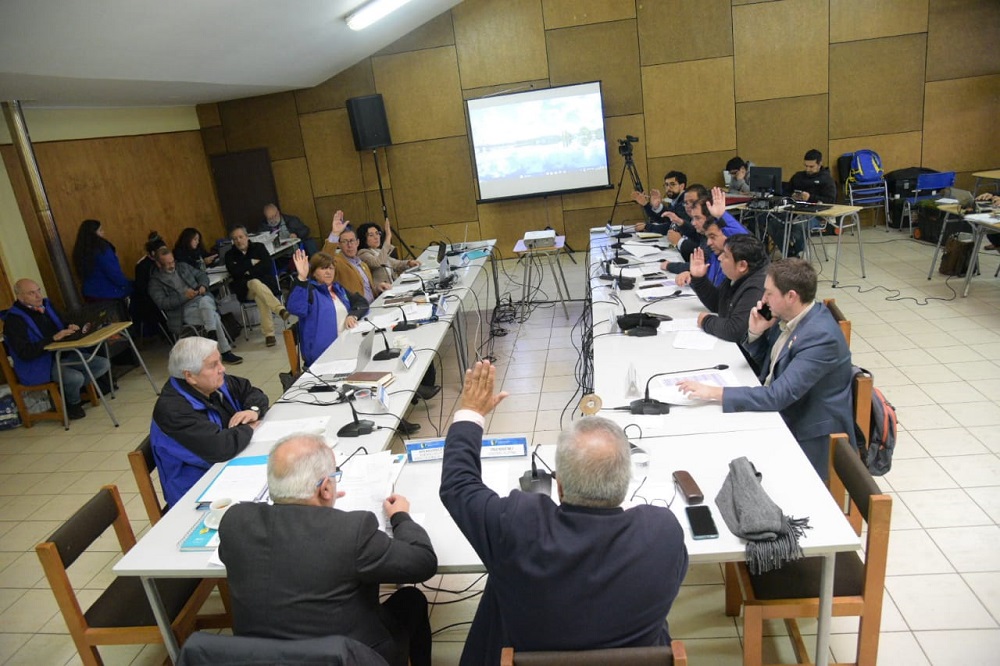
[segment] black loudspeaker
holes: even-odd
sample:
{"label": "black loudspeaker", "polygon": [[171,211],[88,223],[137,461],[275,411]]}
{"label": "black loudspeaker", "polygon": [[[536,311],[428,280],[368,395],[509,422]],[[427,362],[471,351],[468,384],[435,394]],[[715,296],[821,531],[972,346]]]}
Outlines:
{"label": "black loudspeaker", "polygon": [[370,150],[379,147],[392,145],[382,95],[376,94],[361,97],[349,98],[346,102],[354,143],[357,151]]}

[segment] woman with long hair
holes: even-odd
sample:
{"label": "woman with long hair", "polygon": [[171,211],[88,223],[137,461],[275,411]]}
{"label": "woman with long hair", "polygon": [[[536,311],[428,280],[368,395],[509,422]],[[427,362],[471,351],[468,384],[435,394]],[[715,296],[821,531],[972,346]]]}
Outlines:
{"label": "woman with long hair", "polygon": [[132,284],[122,271],[114,245],[106,240],[101,222],[94,219],[88,219],[81,222],[72,255],[74,267],[82,284],[82,293],[86,301],[116,300],[128,297],[132,291]]}
{"label": "woman with long hair", "polygon": [[218,254],[210,254],[204,246],[201,234],[197,228],[188,227],[182,231],[174,247],[173,253],[176,260],[181,261],[201,270],[205,270],[218,259]]}
{"label": "woman with long hair", "polygon": [[358,256],[370,268],[374,282],[378,283],[383,282],[392,283],[395,277],[408,268],[419,266],[420,261],[395,259],[390,255],[394,250],[392,243],[392,234],[389,219],[386,218],[384,232],[380,225],[369,221],[358,228],[357,234],[360,245]]}

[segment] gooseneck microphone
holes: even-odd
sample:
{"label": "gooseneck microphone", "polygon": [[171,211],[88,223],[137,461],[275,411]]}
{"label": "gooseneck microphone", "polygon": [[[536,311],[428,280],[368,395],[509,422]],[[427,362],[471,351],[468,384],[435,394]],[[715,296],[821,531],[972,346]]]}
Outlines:
{"label": "gooseneck microphone", "polygon": [[461,254],[462,250],[456,250],[455,245],[449,237],[441,230],[434,225],[429,225],[431,229],[439,233],[447,240],[448,244],[446,251],[446,256],[455,256]]}
{"label": "gooseneck microphone", "polygon": [[400,349],[391,347],[386,335],[385,329],[377,326],[369,320],[365,319],[363,321],[371,325],[374,332],[378,332],[381,336],[385,345],[385,349],[375,354],[372,359],[376,361],[382,361],[394,359],[399,357],[401,353]]}
{"label": "gooseneck microphone", "polygon": [[[527,492],[551,495],[551,490],[552,480],[555,476],[555,473],[537,453],[537,445],[531,455],[531,469],[524,472],[519,481],[520,487],[522,491]],[[536,460],[541,462],[548,471],[539,470],[536,463]]]}
{"label": "gooseneck microphone", "polygon": [[346,424],[339,429],[337,433],[337,437],[356,437],[369,434],[375,429],[375,425],[373,421],[369,420],[360,420],[353,403],[356,391],[349,391],[344,394],[352,413],[353,421]]}
{"label": "gooseneck microphone", "polygon": [[381,305],[372,305],[371,307],[380,309],[397,308],[401,311],[404,321],[396,323],[392,330],[398,332],[413,330],[419,326],[417,323],[409,322],[404,307],[396,304],[385,304]]}
{"label": "gooseneck microphone", "polygon": [[666,375],[687,373],[710,370],[725,370],[730,367],[726,364],[719,364],[714,366],[701,368],[669,371],[654,374],[649,377],[646,383],[645,390],[643,398],[632,401],[628,408],[617,408],[622,410],[627,409],[631,414],[652,415],[657,415],[668,414],[670,409],[670,404],[659,401],[650,397],[650,384],[652,379]]}

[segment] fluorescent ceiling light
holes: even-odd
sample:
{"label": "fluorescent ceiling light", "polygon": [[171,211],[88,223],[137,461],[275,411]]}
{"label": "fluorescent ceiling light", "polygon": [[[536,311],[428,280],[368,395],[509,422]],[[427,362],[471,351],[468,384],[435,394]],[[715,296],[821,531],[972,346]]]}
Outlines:
{"label": "fluorescent ceiling light", "polygon": [[356,11],[347,16],[345,20],[349,28],[356,31],[363,29],[378,21],[410,1],[408,0],[373,0]]}

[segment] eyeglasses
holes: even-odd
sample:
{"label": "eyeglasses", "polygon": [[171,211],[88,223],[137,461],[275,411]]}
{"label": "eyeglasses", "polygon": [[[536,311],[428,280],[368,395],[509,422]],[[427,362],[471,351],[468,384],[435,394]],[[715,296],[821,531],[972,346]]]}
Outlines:
{"label": "eyeglasses", "polygon": [[320,488],[327,478],[333,479],[335,483],[339,483],[342,477],[342,472],[339,468],[333,473],[329,474],[321,479],[316,483],[316,488]]}
{"label": "eyeglasses", "polygon": [[357,238],[353,238],[355,239],[341,239],[341,244],[350,245],[356,244],[359,242]]}

